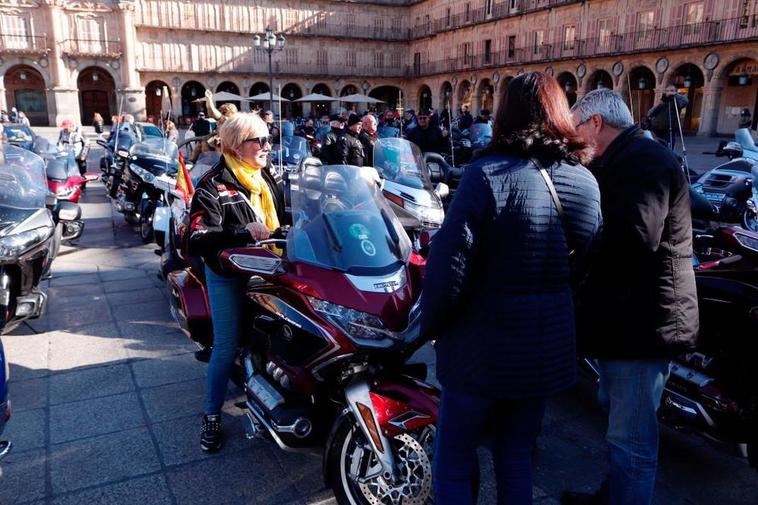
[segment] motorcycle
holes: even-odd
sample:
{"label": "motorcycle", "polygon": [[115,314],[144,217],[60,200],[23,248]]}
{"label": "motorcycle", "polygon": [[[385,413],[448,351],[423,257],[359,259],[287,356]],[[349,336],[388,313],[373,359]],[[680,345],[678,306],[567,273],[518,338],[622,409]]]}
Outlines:
{"label": "motorcycle", "polygon": [[56,196],[58,200],[63,200],[78,204],[82,192],[87,183],[99,179],[97,174],[86,173],[81,176],[78,160],[75,159],[72,149],[68,148],[61,149],[43,137],[35,137],[32,151],[43,159],[45,163],[48,187]]}
{"label": "motorcycle", "polygon": [[[754,357],[758,351],[758,340],[752,338],[758,331],[758,233],[734,227],[717,227],[712,229],[696,231],[694,239],[695,269],[700,317],[700,331],[698,347],[695,351],[679,356],[672,361],[670,376],[664,387],[659,416],[664,424],[679,430],[692,432],[725,443],[734,444],[754,468],[758,469],[758,378],[754,370]],[[692,199],[706,213],[693,211],[693,217],[702,223],[719,217],[718,210],[712,208],[702,195],[694,194]],[[596,381],[600,377],[594,360],[584,359],[579,369]]]}
{"label": "motorcycle", "polygon": [[155,210],[168,204],[164,196],[167,188],[175,183],[175,178],[178,168],[178,149],[176,144],[165,139],[148,137],[144,141],[134,144],[129,151],[129,162],[123,174],[119,199],[116,203],[117,209],[121,209],[127,222],[138,224],[140,237],[144,243],[152,242],[154,238],[154,229],[153,222]]}
{"label": "motorcycle", "polygon": [[419,247],[418,239],[421,231],[431,228],[435,229],[440,227],[444,219],[443,200],[449,195],[449,189],[445,183],[439,183],[433,188],[426,164],[418,147],[408,140],[397,138],[381,138],[374,144],[374,165],[383,181],[383,194],[390,204],[390,207],[397,216],[410,237],[417,251]]}
{"label": "motorcycle", "polygon": [[[324,166],[315,158],[307,158],[289,178],[293,224],[288,233],[276,232],[272,239],[220,252],[220,262],[227,273],[248,277],[245,314],[249,316],[236,363],[236,380],[244,388],[247,426],[250,437],[265,433],[283,450],[323,451],[324,478],[340,504],[432,503],[431,464],[440,392],[424,382],[425,365],[407,365],[408,358],[423,344],[419,332],[419,302],[422,259],[412,252],[410,241],[384,199],[368,167]],[[168,274],[172,311],[182,329],[202,350],[212,346],[212,328],[201,270],[191,267]],[[281,258],[266,246],[283,248]]]}
{"label": "motorcycle", "polygon": [[[83,230],[83,224],[79,221],[81,214],[79,206],[70,202],[57,202],[48,189],[43,159],[33,153],[10,145],[4,145],[0,162],[0,334],[8,333],[26,320],[39,317],[43,312],[47,298],[45,293],[39,289],[39,282],[49,271],[61,240],[71,240],[79,236]],[[60,224],[60,236],[55,232]]]}
{"label": "motorcycle", "polygon": [[280,176],[285,172],[296,169],[300,162],[308,156],[308,142],[304,137],[294,136],[295,137],[283,138],[281,145],[275,145],[271,152],[271,157],[272,165]]}
{"label": "motorcycle", "polygon": [[[9,376],[9,367],[4,354],[2,339],[0,339],[0,435],[2,435],[6,424],[11,419],[12,411],[11,402],[9,398],[9,390],[8,386]],[[12,448],[12,442],[5,440],[0,440],[0,461],[6,457],[10,452]],[[0,468],[0,476],[2,476],[2,468]]]}
{"label": "motorcycle", "polygon": [[98,145],[104,148],[105,152],[100,161],[100,167],[102,174],[101,178],[104,184],[109,197],[114,201],[118,200],[120,187],[123,174],[129,162],[129,150],[138,141],[137,137],[133,131],[124,129],[117,129],[111,138],[107,141],[100,139],[96,141]]}

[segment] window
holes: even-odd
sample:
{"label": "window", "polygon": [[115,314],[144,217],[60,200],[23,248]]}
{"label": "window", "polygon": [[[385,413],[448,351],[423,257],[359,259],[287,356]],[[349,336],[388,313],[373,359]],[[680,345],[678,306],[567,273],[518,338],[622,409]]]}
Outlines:
{"label": "window", "polygon": [[533,53],[538,56],[541,52],[541,51],[544,40],[544,30],[539,30],[534,32],[533,39]]}
{"label": "window", "polygon": [[598,31],[599,47],[606,49],[610,47],[611,39],[611,20],[607,19],[602,19],[598,21]]}
{"label": "window", "polygon": [[471,17],[471,7],[470,3],[466,3],[464,9],[464,20],[465,22],[469,22]]}
{"label": "window", "polygon": [[702,2],[697,2],[686,5],[685,12],[685,24],[690,25],[699,23],[703,22],[704,6]]}
{"label": "window", "polygon": [[512,58],[515,56],[516,44],[516,36],[509,36],[508,39],[507,52],[508,50],[508,58]]}
{"label": "window", "polygon": [[326,50],[320,49],[316,51],[316,59],[317,65],[321,68],[326,68],[328,65],[328,54]]}
{"label": "window", "polygon": [[563,50],[572,50],[575,48],[576,30],[576,25],[567,25],[564,27]]}
{"label": "window", "polygon": [[296,49],[286,49],[285,52],[285,60],[288,66],[289,65],[297,65],[298,63],[298,54]]}
{"label": "window", "polygon": [[379,37],[383,36],[384,32],[384,18],[380,17],[376,17],[374,20],[374,26],[375,36]]}
{"label": "window", "polygon": [[655,11],[646,11],[638,13],[638,32],[645,32],[654,30],[655,15]]}
{"label": "window", "polygon": [[103,26],[104,20],[100,17],[86,15],[77,17],[77,41],[80,51],[88,53],[97,54],[104,52],[103,35]]}
{"label": "window", "polygon": [[413,66],[415,75],[419,75],[421,72],[421,53],[416,52],[418,53],[414,53],[414,61]]}
{"label": "window", "polygon": [[448,7],[446,10],[446,27],[450,27],[451,25],[451,8]]}
{"label": "window", "polygon": [[485,14],[486,16],[490,16],[492,15],[493,1],[491,0],[485,0]]}
{"label": "window", "polygon": [[356,65],[356,53],[353,51],[348,51],[346,54],[346,63],[345,63],[347,67],[355,67]]}
{"label": "window", "polygon": [[488,39],[484,41],[484,63],[487,64],[492,63],[492,53],[491,55],[492,48],[492,39]]}
{"label": "window", "polygon": [[0,19],[2,20],[3,42],[6,48],[13,49],[24,49],[30,47],[31,42],[28,38],[30,34],[30,18],[23,15],[3,15]]}
{"label": "window", "polygon": [[383,69],[384,67],[384,53],[382,52],[378,52],[374,53],[374,67],[377,69]]}
{"label": "window", "polygon": [[463,44],[463,51],[464,65],[471,65],[473,62],[473,58],[472,45],[471,41]]}
{"label": "window", "polygon": [[509,7],[511,11],[519,10],[518,9],[518,0],[509,0]]}
{"label": "window", "polygon": [[390,56],[390,65],[394,68],[399,68],[401,65],[401,54],[399,53],[392,53]]}

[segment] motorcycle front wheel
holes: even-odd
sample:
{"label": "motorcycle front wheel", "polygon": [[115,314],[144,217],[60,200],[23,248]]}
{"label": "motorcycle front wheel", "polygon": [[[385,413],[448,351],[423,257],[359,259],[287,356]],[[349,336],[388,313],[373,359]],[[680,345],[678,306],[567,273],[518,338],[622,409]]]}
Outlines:
{"label": "motorcycle front wheel", "polygon": [[[433,426],[424,429],[418,433],[402,433],[391,440],[399,469],[399,481],[394,483],[382,478],[381,466],[359,426],[352,423],[343,423],[335,435],[327,463],[332,489],[339,505],[430,505],[434,503],[432,484],[432,463],[435,430]],[[472,479],[472,488],[475,499],[478,495],[479,485],[479,470],[477,464]]]}
{"label": "motorcycle front wheel", "polygon": [[751,209],[747,209],[743,215],[743,228],[754,232],[758,232],[758,215],[755,211]]}

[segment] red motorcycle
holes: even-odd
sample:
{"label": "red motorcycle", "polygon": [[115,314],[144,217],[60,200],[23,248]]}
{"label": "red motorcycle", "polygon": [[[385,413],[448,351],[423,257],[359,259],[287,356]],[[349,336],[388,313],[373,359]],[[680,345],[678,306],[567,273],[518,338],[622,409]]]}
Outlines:
{"label": "red motorcycle", "polygon": [[[342,505],[432,503],[432,456],[440,392],[424,382],[427,370],[424,364],[408,364],[408,359],[423,343],[419,333],[419,299],[424,260],[414,252],[401,224],[387,204],[373,175],[355,166],[323,166],[315,158],[307,158],[289,178],[292,225],[286,233],[279,232],[253,246],[222,251],[219,259],[227,273],[248,276],[245,332],[236,365],[237,381],[245,391],[249,434],[267,433],[282,450],[323,451],[324,478]],[[168,274],[173,313],[185,333],[203,349],[212,347],[212,327],[201,269],[191,267]],[[472,484],[478,490],[478,476]]]}
{"label": "red motorcycle", "polygon": [[81,173],[79,162],[74,156],[73,148],[60,148],[43,137],[36,137],[31,150],[44,159],[49,189],[59,201],[69,201],[73,203],[78,203],[82,192],[87,183],[98,179],[100,175],[93,173]]}

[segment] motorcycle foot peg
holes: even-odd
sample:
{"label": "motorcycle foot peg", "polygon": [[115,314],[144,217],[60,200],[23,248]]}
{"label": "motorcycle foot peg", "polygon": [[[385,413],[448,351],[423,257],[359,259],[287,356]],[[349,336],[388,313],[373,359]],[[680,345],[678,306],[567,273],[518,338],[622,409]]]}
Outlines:
{"label": "motorcycle foot peg", "polygon": [[244,416],[246,431],[246,440],[252,440],[257,439],[262,437],[262,433],[257,421],[251,412],[246,411]]}

